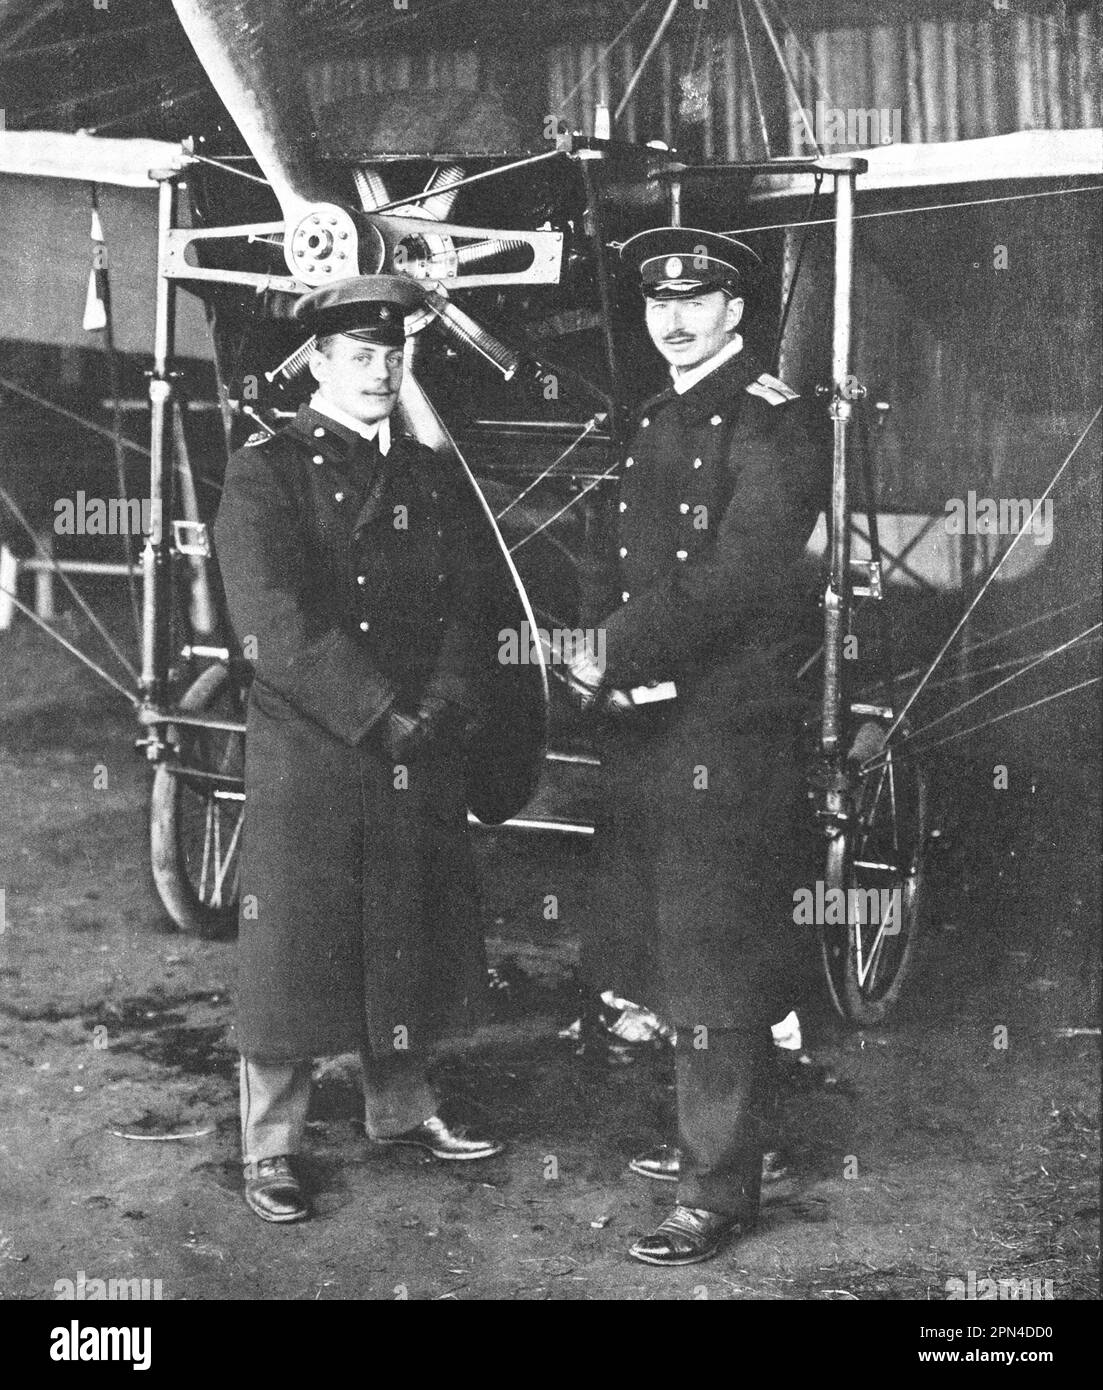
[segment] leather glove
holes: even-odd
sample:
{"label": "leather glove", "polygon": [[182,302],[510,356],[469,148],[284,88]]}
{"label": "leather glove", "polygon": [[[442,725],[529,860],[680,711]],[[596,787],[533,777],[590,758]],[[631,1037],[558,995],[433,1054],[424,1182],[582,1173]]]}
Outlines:
{"label": "leather glove", "polygon": [[475,727],[475,719],[467,715],[463,708],[440,696],[424,696],[415,715],[392,707],[388,715],[387,728],[384,735],[384,749],[395,762],[404,762],[413,759],[433,740],[444,737],[452,737],[465,742]]}
{"label": "leather glove", "polygon": [[389,759],[396,764],[406,762],[410,756],[409,749],[418,729],[418,719],[416,715],[392,707],[387,714],[382,731],[382,746]]}
{"label": "leather glove", "polygon": [[477,716],[464,706],[442,696],[428,695],[423,697],[419,709],[419,720],[423,721],[429,736],[435,738],[447,738],[465,747],[476,731],[479,722]]}

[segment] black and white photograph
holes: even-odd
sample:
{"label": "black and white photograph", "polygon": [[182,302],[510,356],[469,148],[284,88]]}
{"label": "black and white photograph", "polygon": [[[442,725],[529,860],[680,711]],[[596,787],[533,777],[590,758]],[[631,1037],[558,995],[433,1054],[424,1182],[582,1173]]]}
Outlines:
{"label": "black and white photograph", "polygon": [[[812,1370],[831,1344],[839,1374],[947,1362],[1078,1367],[1066,1305],[1098,1302],[1100,1031],[1103,16],[1089,0],[1,0],[0,37],[0,1319],[32,1368],[81,1361],[172,1374],[199,1331],[167,1306],[194,1303],[726,1301],[805,1306],[771,1326]],[[846,1316],[807,1304],[892,1303],[881,1353]],[[344,1314],[316,1307],[292,1345],[322,1365]],[[285,1334],[276,1309],[260,1310],[256,1348],[281,1368]]]}

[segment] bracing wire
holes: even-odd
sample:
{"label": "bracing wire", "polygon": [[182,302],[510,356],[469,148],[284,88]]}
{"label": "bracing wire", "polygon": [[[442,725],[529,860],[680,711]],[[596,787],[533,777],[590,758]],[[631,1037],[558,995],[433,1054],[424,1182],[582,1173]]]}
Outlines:
{"label": "bracing wire", "polygon": [[610,468],[589,483],[564,505],[533,530],[510,548],[509,553],[512,554],[533,539],[561,517],[584,496],[602,483],[615,475],[618,466],[615,462]]}
{"label": "bracing wire", "polygon": [[[987,666],[948,676],[929,682],[927,692],[974,680],[982,676],[995,674],[1022,666],[1036,657],[1052,654],[1056,649],[1046,649],[1027,653],[1021,656]],[[1085,645],[1092,646],[1103,643],[1103,636],[1095,636]]]}
{"label": "bracing wire", "polygon": [[938,652],[895,716],[885,735],[886,742],[892,737],[954,641],[1029,527],[1046,499],[1054,488],[1103,412],[1103,407],[1098,407],[1039,498],[1035,501],[1030,514],[997,560]]}
{"label": "bracing wire", "polygon": [[[1051,620],[1086,604],[1097,601],[1103,596],[1103,592],[1098,591],[1060,606],[993,634],[962,649],[963,656],[969,656],[1032,627]],[[925,667],[918,665],[899,675],[898,679],[902,681],[911,679],[920,674]],[[937,688],[946,682],[930,682],[928,689]],[[984,674],[985,670],[970,673],[974,675]],[[959,680],[964,677],[955,677],[947,679]],[[991,670],[1004,668],[987,668]]]}
{"label": "bracing wire", "polygon": [[813,129],[809,121],[787,63],[785,57],[761,0],[753,0],[759,19],[773,50],[791,97],[794,102],[811,145],[818,155],[822,156],[823,152],[817,140]]}
{"label": "bracing wire", "polygon": [[55,558],[43,544],[40,538],[6,488],[0,483],[0,499],[31,538],[40,557],[60,579],[103,640],[131,677],[137,681],[138,677],[136,669],[62,569]]}
{"label": "bracing wire", "polygon": [[232,165],[208,156],[191,153],[189,157],[193,161],[208,165],[247,180],[269,187],[272,185],[268,179]]}
{"label": "bracing wire", "polygon": [[659,47],[677,10],[678,0],[671,0],[648,44],[636,68],[626,84],[618,104],[613,114],[613,122],[619,120],[630,101],[637,85],[655,52]]}
{"label": "bracing wire", "polygon": [[738,0],[738,14],[751,84],[753,97],[764,147],[767,158],[772,158],[772,153],[768,126],[762,105],[757,76],[746,21],[743,0]]}
{"label": "bracing wire", "polygon": [[570,443],[566,449],[496,515],[495,520],[498,521],[516,506],[559,466],[582,441],[585,437],[596,429],[600,421],[600,416],[594,416],[585,425],[582,430]]}
{"label": "bracing wire", "polygon": [[[912,741],[1011,683],[1080,643],[1103,628],[1103,623],[1097,623],[1076,636],[1030,660],[1025,665],[991,686],[943,712],[908,734],[908,741]],[[879,755],[863,765],[863,771],[872,765],[879,765],[880,759]]]}
{"label": "bracing wire", "polygon": [[41,618],[34,610],[24,603],[10,590],[5,586],[0,585],[0,591],[26,616],[70,653],[95,673],[135,707],[141,705],[138,697],[124,686],[94,661]]}
{"label": "bracing wire", "polygon": [[786,28],[803,60],[807,72],[813,84],[819,89],[827,103],[835,105],[830,92],[825,83],[820,79],[813,61],[807,50],[801,42],[800,38],[793,26],[779,9],[773,0],[766,0],[767,5],[774,14],[776,20]]}
{"label": "bracing wire", "polygon": [[556,109],[556,114],[561,112],[595,71],[605,62],[609,55],[627,34],[651,4],[652,0],[643,1],[606,47],[600,51],[599,56],[591,66],[579,79],[573,88],[563,96]]}
{"label": "bracing wire", "polygon": [[885,762],[905,758],[915,758],[925,755],[935,749],[992,726],[1016,715],[1030,711],[1096,684],[1103,680],[1103,676],[1095,676],[998,715],[962,730],[957,731],[933,742],[912,750],[909,739],[897,745],[886,755]]}
{"label": "bracing wire", "polygon": [[[1093,184],[1086,187],[1046,190],[1014,195],[1006,195],[901,209],[890,209],[864,213],[854,213],[854,221],[896,216],[905,216],[923,213],[1043,198],[1056,197],[1103,191],[1103,184]],[[825,226],[834,225],[836,217],[827,217],[808,222],[790,220],[778,223],[730,229],[722,234],[733,237],[803,226]]]}
{"label": "bracing wire", "polygon": [[[450,192],[480,181],[505,174],[520,168],[529,166],[559,157],[562,151],[554,149],[471,175],[448,186]],[[372,210],[372,215],[380,215],[411,204],[420,202],[435,195],[438,190],[426,189],[419,193],[414,193],[392,201]]]}
{"label": "bracing wire", "polygon": [[781,353],[785,334],[808,242],[807,228],[812,225],[811,215],[820,192],[823,175],[818,173],[804,212],[803,224],[806,229],[801,238],[793,271],[783,305],[771,359],[774,372],[779,370]]}
{"label": "bracing wire", "polygon": [[[115,436],[112,431],[28,389],[5,377],[0,376],[0,388],[11,391],[58,415],[75,423],[87,430],[109,440],[114,440]],[[146,458],[150,456],[149,448],[124,436],[119,436],[121,442],[124,447]]]}

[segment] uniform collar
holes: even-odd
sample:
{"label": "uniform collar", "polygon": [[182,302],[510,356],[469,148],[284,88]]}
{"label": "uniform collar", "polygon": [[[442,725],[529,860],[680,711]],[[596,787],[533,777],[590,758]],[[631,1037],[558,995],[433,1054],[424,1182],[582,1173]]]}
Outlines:
{"label": "uniform collar", "polygon": [[345,429],[369,441],[377,439],[380,455],[385,457],[389,452],[391,444],[391,429],[389,416],[370,424],[365,424],[325,399],[320,392],[315,392],[309,403],[309,407],[314,413],[325,416]]}
{"label": "uniform collar", "polygon": [[725,347],[703,362],[683,372],[674,366],[669,367],[672,379],[674,392],[681,396],[699,382],[725,364],[742,351],[744,344],[742,336],[737,333]]}
{"label": "uniform collar", "polygon": [[695,426],[716,416],[728,418],[733,408],[737,408],[744,388],[762,369],[752,350],[720,352],[702,366],[707,369],[679,394],[673,382],[662,392],[646,400],[639,409],[640,415],[649,416],[663,409],[677,407],[681,421],[688,426]]}
{"label": "uniform collar", "polygon": [[302,404],[295,417],[287,427],[288,434],[296,439],[315,464],[327,464],[344,474],[357,469],[359,463],[376,458],[374,444],[366,439],[358,430],[354,431],[329,413],[323,413],[309,404]]}

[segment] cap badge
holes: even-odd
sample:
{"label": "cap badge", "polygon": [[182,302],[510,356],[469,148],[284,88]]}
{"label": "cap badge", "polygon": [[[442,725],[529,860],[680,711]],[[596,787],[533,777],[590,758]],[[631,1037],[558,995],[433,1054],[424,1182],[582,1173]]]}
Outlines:
{"label": "cap badge", "polygon": [[664,267],[664,271],[666,276],[671,279],[675,279],[681,276],[683,269],[683,264],[681,259],[677,257],[671,257],[666,260]]}

